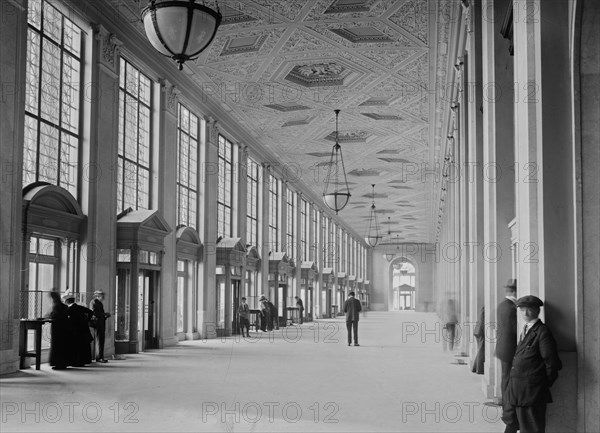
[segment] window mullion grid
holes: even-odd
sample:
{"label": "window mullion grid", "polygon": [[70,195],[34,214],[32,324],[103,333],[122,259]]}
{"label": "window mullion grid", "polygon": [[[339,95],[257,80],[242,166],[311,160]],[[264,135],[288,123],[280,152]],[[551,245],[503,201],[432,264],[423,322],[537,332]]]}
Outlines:
{"label": "window mullion grid", "polygon": [[135,191],[135,198],[136,210],[139,206],[139,202],[140,178],[139,171],[140,173],[140,103],[140,86],[141,80],[140,78],[141,72],[138,70],[136,87],[137,93],[135,101],[136,101],[135,107],[137,111],[136,141],[136,147],[135,176],[135,182],[136,186]]}
{"label": "window mullion grid", "polygon": [[44,31],[45,23],[45,14],[43,0],[40,4],[40,17],[39,32],[30,25],[31,28],[39,34],[39,64],[37,81],[38,83],[37,116],[36,114],[37,127],[36,146],[35,177],[36,181],[39,181],[40,170],[39,163],[40,165],[40,160],[39,156],[41,151],[40,147],[41,145],[41,128],[40,121],[41,117],[42,85],[42,78],[43,70],[42,66],[44,61],[43,50]]}
{"label": "window mullion grid", "polygon": [[59,71],[58,107],[58,118],[57,122],[58,136],[57,168],[57,185],[61,186],[61,171],[62,149],[62,143],[63,133],[62,129],[63,99],[63,80],[65,55],[64,50],[64,17],[61,13],[61,33],[60,42],[58,46],[60,54]]}

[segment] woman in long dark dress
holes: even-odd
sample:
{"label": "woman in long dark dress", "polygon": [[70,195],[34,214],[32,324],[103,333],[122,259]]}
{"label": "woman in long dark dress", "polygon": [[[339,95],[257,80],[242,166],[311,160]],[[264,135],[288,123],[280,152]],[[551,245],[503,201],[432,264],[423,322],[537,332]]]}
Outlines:
{"label": "woman in long dark dress", "polygon": [[51,321],[51,339],[49,359],[49,363],[53,369],[66,369],[71,357],[71,343],[70,339],[71,333],[68,315],[68,307],[62,303],[60,296],[58,292],[53,291],[49,293],[52,300],[52,310],[47,316]]}

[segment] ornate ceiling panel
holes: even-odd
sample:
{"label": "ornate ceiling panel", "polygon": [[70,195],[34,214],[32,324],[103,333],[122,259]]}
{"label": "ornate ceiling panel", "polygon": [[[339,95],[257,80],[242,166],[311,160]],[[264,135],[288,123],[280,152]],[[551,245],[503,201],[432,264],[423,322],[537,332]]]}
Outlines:
{"label": "ornate ceiling panel", "polygon": [[[335,125],[334,109],[340,109],[339,135],[352,195],[349,205],[338,216],[358,233],[365,234],[371,199],[371,183],[376,184],[376,203],[382,224],[389,215],[401,242],[430,242],[434,240],[437,215],[436,176],[421,176],[422,168],[436,167],[441,155],[440,108],[446,102],[434,91],[452,64],[448,59],[448,48],[454,10],[460,2],[445,0],[220,0],[224,21],[210,47],[195,62],[187,62],[185,72],[240,125],[247,135],[232,139],[254,146],[260,146],[285,164],[294,164],[302,175],[295,182],[321,196]],[[141,7],[136,0],[108,0],[115,8],[128,9],[133,17]],[[140,22],[133,24],[143,34]]]}

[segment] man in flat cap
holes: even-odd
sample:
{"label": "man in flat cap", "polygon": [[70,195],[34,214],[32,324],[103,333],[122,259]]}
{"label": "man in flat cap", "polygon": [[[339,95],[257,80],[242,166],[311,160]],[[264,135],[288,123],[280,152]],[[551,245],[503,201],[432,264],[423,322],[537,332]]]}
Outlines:
{"label": "man in flat cap", "polygon": [[536,296],[528,295],[517,300],[517,306],[525,324],[521,332],[513,361],[508,383],[506,397],[503,397],[503,414],[502,418],[506,425],[505,433],[514,433],[518,430],[522,433],[544,433],[546,421],[546,405],[552,401],[550,388],[558,376],[558,371],[563,367],[558,355],[557,346],[551,332],[539,318],[540,308],[544,303]]}
{"label": "man in flat cap", "polygon": [[110,313],[105,312],[103,303],[104,297],[104,293],[101,289],[94,292],[94,298],[90,303],[90,308],[93,312],[96,332],[96,338],[98,346],[98,351],[96,361],[102,363],[106,363],[107,361],[104,357],[105,328],[106,324],[106,319],[111,316]]}
{"label": "man in flat cap", "polygon": [[497,306],[497,335],[495,355],[501,362],[501,368],[502,376],[501,383],[502,399],[506,394],[506,390],[513,359],[517,345],[517,316],[516,297],[517,283],[516,279],[510,279],[505,286],[505,299]]}

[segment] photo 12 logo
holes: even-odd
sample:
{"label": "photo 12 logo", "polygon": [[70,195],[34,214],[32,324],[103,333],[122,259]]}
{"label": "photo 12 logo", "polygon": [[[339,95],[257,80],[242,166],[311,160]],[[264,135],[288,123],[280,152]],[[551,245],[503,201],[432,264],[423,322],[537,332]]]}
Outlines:
{"label": "photo 12 logo", "polygon": [[139,408],[137,403],[130,402],[122,403],[117,402],[104,406],[96,402],[89,402],[85,403],[79,402],[49,402],[45,403],[35,402],[1,402],[1,424],[12,423],[29,424],[34,423],[38,424],[43,423],[89,423],[95,424],[101,421],[105,422],[111,420],[115,423],[139,423],[137,416]]}
{"label": "photo 12 logo", "polygon": [[284,403],[276,402],[238,402],[232,403],[220,402],[202,402],[202,423],[211,422],[232,423],[246,423],[253,424],[261,422],[265,422],[274,423],[276,419],[281,420],[287,423],[296,423],[300,421],[305,421],[316,423],[338,423],[339,421],[336,416],[339,411],[338,403],[330,402],[323,403],[315,402],[309,405],[302,405],[296,402],[288,402]]}

